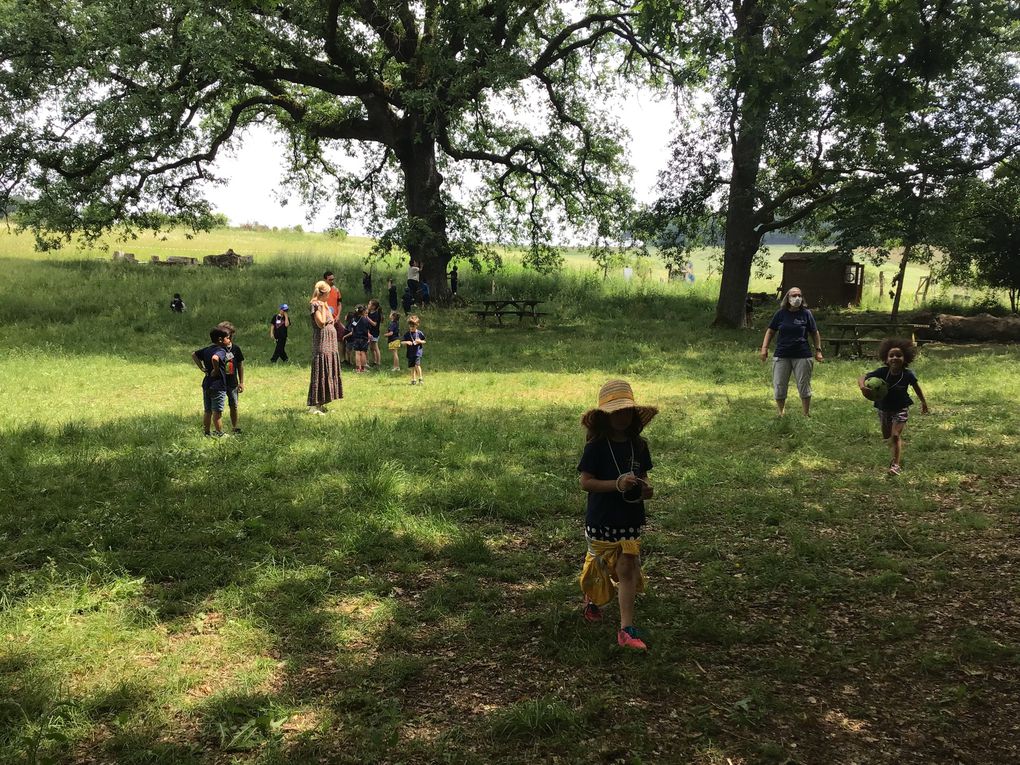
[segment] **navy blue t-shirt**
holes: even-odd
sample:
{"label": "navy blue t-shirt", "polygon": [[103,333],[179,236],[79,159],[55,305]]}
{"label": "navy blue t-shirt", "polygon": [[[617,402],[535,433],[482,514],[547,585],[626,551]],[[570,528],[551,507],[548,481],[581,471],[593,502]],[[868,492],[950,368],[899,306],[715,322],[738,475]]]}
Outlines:
{"label": "navy blue t-shirt", "polygon": [[372,327],[365,317],[359,317],[354,319],[348,329],[352,334],[352,340],[357,341],[367,341]]}
{"label": "navy blue t-shirt", "polygon": [[[630,441],[617,442],[606,439],[590,441],[585,446],[577,470],[591,475],[598,480],[615,480],[622,474],[633,471],[637,476],[645,476],[653,467],[647,443],[641,438]],[[619,491],[601,493],[588,492],[585,524],[590,527],[636,530],[645,523],[645,502],[627,503]]]}
{"label": "navy blue t-shirt", "polygon": [[285,317],[280,314],[275,314],[270,321],[270,325],[273,327],[275,339],[280,340],[287,338],[289,328],[287,327]]}
{"label": "navy blue t-shirt", "polygon": [[399,321],[394,320],[389,322],[388,328],[387,330],[388,334],[386,338],[387,342],[400,339],[399,326]]}
{"label": "navy blue t-shirt", "polygon": [[897,412],[910,406],[914,403],[909,395],[909,387],[919,381],[911,369],[904,368],[901,374],[897,373],[891,374],[888,366],[884,366],[866,374],[865,379],[875,377],[886,381],[888,388],[887,394],[881,399],[874,402],[874,407],[883,411]]}
{"label": "navy blue t-shirt", "polygon": [[[211,345],[194,351],[201,361],[206,373],[202,383],[202,388],[216,391],[222,391],[226,389],[227,349],[217,345]],[[212,373],[212,360],[214,356],[219,357],[219,374],[213,378]]]}
{"label": "navy blue t-shirt", "polygon": [[[423,345],[406,345],[407,353],[407,357],[408,361],[413,361],[422,358],[423,354]],[[413,332],[409,331],[405,333],[402,339],[405,342],[410,342],[416,339],[425,340],[425,334],[418,329]]]}
{"label": "navy blue t-shirt", "polygon": [[226,390],[232,390],[238,387],[238,378],[236,365],[244,361],[244,355],[239,346],[235,344],[233,344],[226,349],[226,360],[223,368],[225,376],[226,386]]}
{"label": "navy blue t-shirt", "polygon": [[382,311],[369,311],[367,317],[374,323],[373,327],[370,323],[369,330],[370,334],[377,339],[381,333]]}
{"label": "navy blue t-shirt", "polygon": [[813,334],[818,330],[811,310],[803,309],[795,311],[780,309],[773,315],[768,327],[777,333],[776,347],[774,357],[779,358],[810,358],[812,354],[808,342],[808,336]]}

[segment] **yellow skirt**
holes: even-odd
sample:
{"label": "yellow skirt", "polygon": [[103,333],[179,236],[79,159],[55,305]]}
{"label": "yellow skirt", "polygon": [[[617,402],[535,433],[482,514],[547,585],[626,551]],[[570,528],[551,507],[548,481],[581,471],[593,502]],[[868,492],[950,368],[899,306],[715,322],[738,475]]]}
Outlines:
{"label": "yellow skirt", "polygon": [[[613,598],[617,584],[615,569],[620,554],[628,554],[640,557],[640,540],[634,539],[615,542],[607,542],[589,539],[587,551],[579,582],[582,591],[590,601],[601,607],[609,603]],[[637,587],[637,592],[641,593],[645,592],[647,580],[642,570]]]}

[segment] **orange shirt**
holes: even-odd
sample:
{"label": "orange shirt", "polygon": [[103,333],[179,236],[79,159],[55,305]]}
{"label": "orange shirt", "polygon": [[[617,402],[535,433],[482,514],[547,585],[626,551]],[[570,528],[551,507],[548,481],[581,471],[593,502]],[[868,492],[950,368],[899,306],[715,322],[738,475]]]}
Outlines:
{"label": "orange shirt", "polygon": [[341,292],[334,286],[333,286],[326,301],[332,312],[333,316],[339,318],[339,307],[341,303]]}

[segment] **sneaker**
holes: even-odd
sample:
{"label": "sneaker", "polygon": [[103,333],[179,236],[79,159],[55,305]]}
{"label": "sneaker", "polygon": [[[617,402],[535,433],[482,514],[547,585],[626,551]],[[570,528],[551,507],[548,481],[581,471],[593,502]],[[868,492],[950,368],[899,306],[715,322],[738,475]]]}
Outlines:
{"label": "sneaker", "polygon": [[220,431],[214,431],[209,434],[209,435],[214,438],[221,438],[225,436],[226,435],[224,432]]}
{"label": "sneaker", "polygon": [[899,475],[902,470],[900,465],[894,462],[889,468],[889,473],[892,475]]}
{"label": "sneaker", "polygon": [[308,410],[309,414],[320,415],[324,415],[326,414],[325,410],[321,407],[317,406],[310,406]]}
{"label": "sneaker", "polygon": [[410,383],[410,385],[415,385],[417,384],[417,380],[411,380]]}
{"label": "sneaker", "polygon": [[399,372],[402,370],[398,367],[394,367],[390,370],[393,372]]}
{"label": "sneaker", "polygon": [[647,645],[637,635],[637,630],[632,626],[628,626],[618,631],[618,643],[621,647],[639,650],[647,650]]}
{"label": "sneaker", "polygon": [[602,621],[602,613],[600,607],[590,601],[586,597],[583,609],[583,616],[585,620],[590,623],[598,623]]}
{"label": "sneaker", "polygon": [[241,428],[233,428],[232,430],[232,434],[237,435],[241,434],[243,432]]}

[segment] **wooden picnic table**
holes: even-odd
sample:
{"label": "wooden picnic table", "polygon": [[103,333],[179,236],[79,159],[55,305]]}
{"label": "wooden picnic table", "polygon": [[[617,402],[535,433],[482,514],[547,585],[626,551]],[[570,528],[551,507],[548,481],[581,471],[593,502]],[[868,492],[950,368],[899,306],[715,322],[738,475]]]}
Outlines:
{"label": "wooden picnic table", "polygon": [[[908,330],[912,342],[919,346],[931,341],[926,339],[917,340],[915,329],[928,329],[930,325],[905,322],[844,322],[842,323],[827,323],[823,329],[830,330],[838,330],[840,334],[829,336],[825,342],[833,348],[833,356],[839,356],[843,347],[851,348],[857,356],[864,356],[864,346],[878,346],[886,336],[900,334],[906,335]],[[875,334],[882,335],[874,338]]]}
{"label": "wooden picnic table", "polygon": [[520,323],[526,317],[530,317],[537,323],[538,318],[547,314],[537,309],[544,301],[531,299],[502,298],[498,299],[489,299],[477,301],[478,306],[471,310],[483,322],[488,316],[495,316],[501,326],[503,315],[517,316]]}

